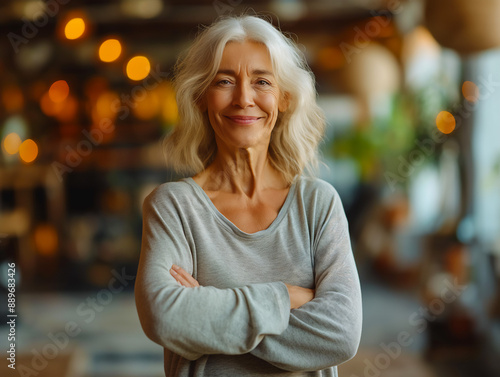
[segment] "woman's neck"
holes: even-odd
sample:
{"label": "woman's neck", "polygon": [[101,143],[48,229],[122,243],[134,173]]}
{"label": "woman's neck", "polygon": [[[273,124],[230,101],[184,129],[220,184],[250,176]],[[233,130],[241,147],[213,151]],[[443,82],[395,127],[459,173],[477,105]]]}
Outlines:
{"label": "woman's neck", "polygon": [[207,169],[196,176],[197,180],[205,191],[221,191],[244,195],[250,199],[262,191],[270,188],[275,189],[279,189],[286,188],[288,185],[279,172],[271,166],[267,151],[258,151],[251,149],[239,149],[235,152],[229,153],[219,150],[212,164]]}

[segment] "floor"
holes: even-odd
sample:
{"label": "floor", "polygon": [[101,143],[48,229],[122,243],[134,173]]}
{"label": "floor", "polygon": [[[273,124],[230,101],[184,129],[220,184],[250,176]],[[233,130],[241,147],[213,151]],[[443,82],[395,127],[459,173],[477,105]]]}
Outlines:
{"label": "floor", "polygon": [[[126,292],[109,295],[97,292],[84,294],[23,294],[18,302],[17,337],[17,374],[7,368],[4,357],[0,369],[1,376],[73,377],[163,377],[162,349],[145,337],[141,329],[136,312],[133,293]],[[423,357],[426,343],[426,332],[418,333],[409,319],[420,307],[419,301],[405,294],[394,292],[375,284],[363,285],[364,324],[362,341],[358,354],[354,359],[339,367],[339,375],[346,377],[440,377],[447,376],[442,370],[438,373]],[[0,344],[2,350],[7,349],[7,325],[0,326]]]}
{"label": "floor", "polygon": [[[66,295],[59,294],[23,295],[20,302],[17,332],[19,336],[17,344],[17,370],[23,365],[37,373],[35,377],[140,377],[163,377],[163,356],[161,347],[147,339],[142,331],[136,312],[134,298],[131,293],[119,293],[112,296],[103,296],[92,305],[93,299],[97,299],[97,293]],[[2,326],[0,334],[2,349],[7,335],[7,328]],[[52,355],[57,356],[51,360]]]}

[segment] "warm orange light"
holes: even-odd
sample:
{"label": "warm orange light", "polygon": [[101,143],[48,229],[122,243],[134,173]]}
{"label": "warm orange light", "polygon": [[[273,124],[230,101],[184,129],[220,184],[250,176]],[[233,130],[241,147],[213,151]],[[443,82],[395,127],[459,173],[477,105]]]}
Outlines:
{"label": "warm orange light", "polygon": [[178,117],[178,109],[177,104],[175,98],[175,94],[170,94],[172,95],[167,95],[163,103],[162,110],[162,116],[165,122],[169,125],[173,125],[177,123]]}
{"label": "warm orange light", "polygon": [[78,108],[79,104],[77,100],[74,96],[69,95],[63,102],[56,104],[55,112],[54,115],[59,121],[63,122],[67,122],[74,121],[76,117],[78,112]]}
{"label": "warm orange light", "polygon": [[21,139],[18,134],[14,133],[10,133],[4,138],[3,143],[3,147],[5,151],[9,154],[13,155],[17,153],[22,142]]}
{"label": "warm orange light", "polygon": [[48,116],[52,116],[56,114],[57,112],[57,104],[52,101],[49,96],[48,92],[47,92],[41,97],[40,102],[40,107],[44,114]]}
{"label": "warm orange light", "polygon": [[33,236],[34,243],[37,251],[42,255],[47,256],[51,256],[56,254],[58,246],[58,235],[56,230],[53,225],[47,224],[40,224],[35,228]]}
{"label": "warm orange light", "polygon": [[79,104],[74,96],[68,95],[63,101],[59,102],[55,102],[51,100],[49,92],[47,92],[40,98],[40,107],[43,113],[48,116],[55,117],[62,122],[66,122],[74,120],[78,112],[78,108]]}
{"label": "warm orange light", "polygon": [[480,91],[477,85],[474,83],[470,81],[465,81],[462,86],[462,93],[464,97],[468,101],[472,103],[476,103],[479,99],[480,95]]}
{"label": "warm orange light", "polygon": [[58,80],[52,84],[48,91],[49,97],[53,102],[58,103],[63,101],[68,97],[69,93],[69,87],[66,81],[64,80]]}
{"label": "warm orange light", "polygon": [[31,139],[28,139],[23,142],[22,143],[19,148],[19,153],[21,158],[23,162],[28,163],[30,163],[34,161],[38,155],[38,147],[36,143]]}
{"label": "warm orange light", "polygon": [[150,72],[150,62],[146,57],[142,56],[135,56],[127,62],[126,70],[127,76],[132,80],[138,81],[143,79],[147,77]]}
{"label": "warm orange light", "polygon": [[454,131],[454,130],[456,126],[456,121],[454,117],[450,112],[446,111],[441,111],[436,118],[436,123],[437,127],[441,132],[445,134],[449,134]]}
{"label": "warm orange light", "polygon": [[161,102],[161,115],[164,121],[164,125],[168,127],[172,126],[177,123],[178,117],[178,109],[175,96],[175,92],[172,86],[169,82],[164,82],[159,86],[157,90],[158,90]]}
{"label": "warm orange light", "polygon": [[73,18],[67,22],[64,32],[67,39],[72,40],[77,39],[82,36],[85,30],[85,23],[83,19],[81,18]]}
{"label": "warm orange light", "polygon": [[104,62],[111,62],[117,60],[120,55],[122,51],[122,47],[119,41],[115,39],[108,39],[102,43],[99,49],[99,58]]}
{"label": "warm orange light", "polygon": [[158,92],[155,91],[151,92],[147,92],[147,95],[141,100],[136,100],[132,109],[134,114],[138,119],[145,120],[149,120],[155,117],[159,113],[161,105],[159,96]]}
{"label": "warm orange light", "polygon": [[114,105],[117,103],[120,103],[119,96],[114,92],[110,91],[106,91],[99,95],[94,106],[92,110],[92,118],[95,123],[101,122],[101,119],[106,118],[112,120],[116,119],[117,113]]}

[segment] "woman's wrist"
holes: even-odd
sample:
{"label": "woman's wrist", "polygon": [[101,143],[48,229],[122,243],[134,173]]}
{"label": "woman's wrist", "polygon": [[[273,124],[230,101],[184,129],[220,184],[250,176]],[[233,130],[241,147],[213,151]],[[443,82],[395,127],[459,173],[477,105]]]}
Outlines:
{"label": "woman's wrist", "polygon": [[296,309],[300,307],[310,301],[314,298],[314,290],[284,283],[287,287],[290,299],[290,309]]}

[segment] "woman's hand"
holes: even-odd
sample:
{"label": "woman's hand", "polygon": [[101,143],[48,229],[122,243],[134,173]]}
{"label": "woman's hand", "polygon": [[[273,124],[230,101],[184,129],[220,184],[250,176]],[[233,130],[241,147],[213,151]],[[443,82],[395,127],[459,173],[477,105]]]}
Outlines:
{"label": "woman's hand", "polygon": [[[290,309],[295,309],[301,306],[310,301],[314,298],[314,290],[297,286],[286,284],[289,294],[291,306],[290,304]],[[183,286],[188,288],[199,287],[200,285],[196,279],[195,279],[188,273],[182,268],[176,265],[172,265],[172,267],[170,270],[171,275]]]}
{"label": "woman's hand", "polygon": [[197,280],[196,280],[188,273],[182,268],[176,265],[172,265],[172,268],[170,269],[170,273],[176,280],[178,282],[183,286],[186,287],[191,288],[200,286]]}
{"label": "woman's hand", "polygon": [[296,309],[300,307],[314,298],[315,291],[311,289],[286,284],[289,293],[290,301],[290,309]]}

